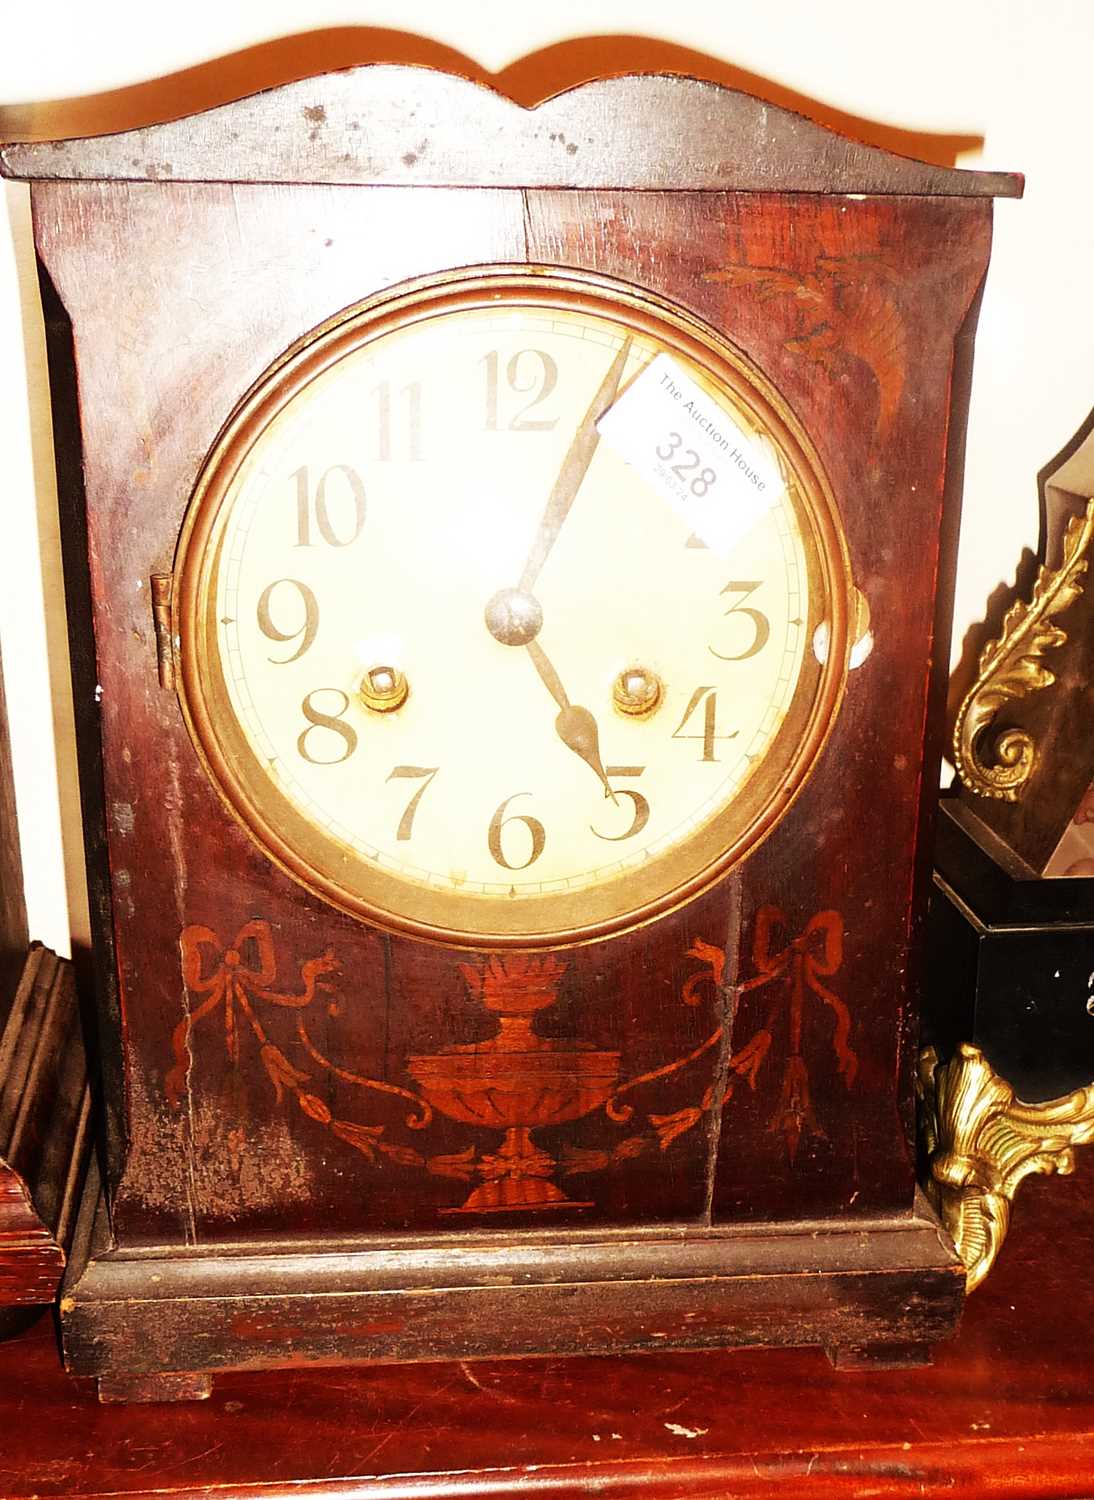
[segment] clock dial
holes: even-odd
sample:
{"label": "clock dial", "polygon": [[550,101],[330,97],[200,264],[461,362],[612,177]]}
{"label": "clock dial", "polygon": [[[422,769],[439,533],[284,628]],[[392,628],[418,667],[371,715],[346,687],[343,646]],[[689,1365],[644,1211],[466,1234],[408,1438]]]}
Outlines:
{"label": "clock dial", "polygon": [[[212,776],[236,813],[271,856],[325,897],[387,925],[460,942],[567,942],[630,924],[699,888],[763,835],[800,784],[833,718],[845,670],[847,573],[833,509],[811,450],[765,382],[736,354],[677,311],[589,278],[496,272],[429,286],[341,318],[303,342],[252,392],[209,460],[191,507],[176,572],[184,709]],[[764,505],[748,494],[750,474],[769,476]],[[821,662],[812,644],[822,625],[830,645]],[[665,387],[693,392],[692,409],[667,395]],[[619,431],[624,405],[643,414]]]}

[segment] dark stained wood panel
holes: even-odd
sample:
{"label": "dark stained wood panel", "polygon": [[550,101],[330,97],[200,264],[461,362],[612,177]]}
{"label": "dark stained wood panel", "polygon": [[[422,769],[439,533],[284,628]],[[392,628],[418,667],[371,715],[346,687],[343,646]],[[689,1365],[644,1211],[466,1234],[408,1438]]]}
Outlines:
{"label": "dark stained wood panel", "polygon": [[[413,942],[382,937],[303,893],[262,857],[224,811],[198,764],[173,696],[158,687],[146,579],[170,567],[175,539],[200,461],[226,410],[298,331],[384,286],[414,243],[423,269],[525,255],[525,216],[519,195],[309,190],[311,219],[299,221],[297,202],[280,189],[191,187],[173,190],[166,214],[155,186],[89,186],[76,189],[80,222],[109,226],[103,236],[84,234],[74,257],[48,254],[57,294],[99,357],[76,360],[88,460],[84,466],[101,701],[93,707],[104,737],[114,933],[119,945],[123,1045],[105,1033],[123,1076],[130,1122],[127,1153],[108,1155],[116,1228],[123,1236],[178,1234],[189,1241],[272,1233],[419,1227],[447,1214],[450,1227],[476,1225],[473,1190],[479,1165],[499,1137],[474,1136],[423,1106],[407,1067],[413,1057],[489,1037],[494,1024],[469,995],[459,962]],[[718,955],[735,942],[728,899],[714,897],[610,947],[595,945],[574,952],[542,1029],[557,1047],[593,1047],[618,1058],[619,1105],[576,1129],[555,1130],[547,1118],[539,1134],[578,1222],[631,1215],[687,1221],[704,1217],[712,1188],[714,1123],[709,1104],[719,1058],[722,995],[710,961],[691,955],[697,941]],[[254,923],[262,924],[284,989],[300,989],[302,967],[329,949],[353,983],[309,1008],[307,1044],[323,1056],[386,1083],[394,1093],[365,1095],[300,1052],[294,1017],[274,1016],[266,1039],[322,1085],[279,1089],[247,1030],[228,1049],[224,1007],[178,1040],[199,990],[238,946],[255,966]],[[256,258],[255,274],[243,282],[215,259],[222,241],[239,235]],[[171,850],[178,868],[152,893],[141,881],[141,849]],[[210,270],[198,294],[173,249],[184,235]],[[641,1080],[699,1049],[703,1055],[665,1080]],[[92,292],[109,272],[120,288],[110,305]],[[187,393],[184,423],[170,394],[179,380]],[[292,265],[295,297],[274,291]],[[131,396],[123,412],[113,400],[119,378]],[[701,984],[702,1004],[682,998],[688,983]],[[44,220],[51,188],[38,188],[37,211]],[[160,769],[154,786],[146,779],[150,755]],[[447,252],[429,229],[446,225]],[[192,961],[196,985],[183,983]]]}
{"label": "dark stained wood panel", "polygon": [[[795,370],[780,368],[782,383],[801,404],[840,497],[856,583],[869,602],[872,650],[849,675],[845,699],[822,761],[791,811],[742,870],[745,898],[738,972],[743,989],[736,1046],[747,1047],[755,1035],[773,1035],[764,1076],[742,1102],[750,1123],[736,1132],[727,1117],[716,1204],[721,1215],[779,1216],[790,1195],[804,1206],[868,1213],[895,1202],[914,1179],[912,1070],[918,997],[917,938],[923,921],[942,732],[939,696],[931,697],[932,665],[946,654],[948,637],[935,641],[936,603],[949,597],[956,565],[955,496],[946,494],[949,469],[962,455],[949,449],[957,340],[972,337],[966,317],[978,294],[990,239],[990,214],[980,205],[953,205],[954,213],[910,200],[871,207],[854,230],[859,254],[827,262],[830,279],[799,270],[801,285],[826,297],[841,352],[833,362],[823,353],[820,308],[806,318],[767,309],[787,350],[805,353]],[[790,253],[825,266],[825,253],[803,223]],[[829,203],[812,229],[823,245],[840,207]],[[861,427],[873,435],[848,464],[848,433]],[[803,386],[808,365],[814,367],[811,391]],[[944,495],[952,510],[944,525]]]}
{"label": "dark stained wood panel", "polygon": [[802,1211],[871,1213],[908,1204],[914,1180],[910,1053],[899,1048],[914,1007],[912,940],[923,911],[921,825],[937,775],[941,728],[935,703],[926,737],[936,589],[946,594],[955,566],[955,532],[941,529],[948,456],[945,442],[957,336],[978,293],[990,239],[989,207],[915,198],[848,203],[843,200],[585,193],[529,195],[529,244],[535,257],[632,277],[684,304],[746,352],[783,393],[818,447],[846,529],[853,577],[869,603],[874,649],[852,673],[830,742],[796,804],[736,873],[743,916],[727,973],[736,1006],[731,1056],[727,1059],[716,1209],[718,1217],[768,1219]]}
{"label": "dark stained wood panel", "polygon": [[104,137],[0,148],[0,171],[11,177],[80,180],[271,182],[382,185],[676,189],[1019,196],[1023,181],[1014,174],[969,172],[927,165],[836,135],[802,116],[717,84],[679,76],[639,75],[591,81],[528,110],[476,83],[421,68],[368,66],[289,84],[186,119]]}
{"label": "dark stained wood panel", "polygon": [[[703,1218],[709,1212],[713,1140],[720,1113],[725,1143],[721,1211],[776,1218],[805,1193],[811,1212],[906,1210],[914,1182],[904,1139],[911,1081],[906,1078],[880,1129],[871,1098],[894,1085],[903,998],[900,948],[866,949],[860,923],[847,947],[860,1042],[846,1049],[862,1082],[850,1093],[840,1057],[819,1062],[813,1092],[842,1106],[810,1136],[795,1167],[785,1137],[768,1128],[802,1070],[784,1034],[768,1058],[729,1066],[722,981],[749,984],[756,913],[812,866],[800,854],[823,843],[811,821],[846,805],[845,837],[875,808],[893,854],[878,932],[909,931],[913,848],[926,676],[901,675],[900,662],[928,655],[943,451],[907,428],[907,414],[938,432],[952,346],[907,338],[923,303],[943,301],[952,330],[974,294],[987,244],[987,207],[913,198],[848,205],[711,194],[471,194],[306,189],[304,217],[283,188],[179,186],[164,199],[154,184],[36,188],[36,206],[57,292],[98,356],[82,361],[77,342],[96,615],[115,929],[119,940],[131,1133],[128,1159],[109,1164],[117,1225],[126,1234],[180,1233],[189,1241],[328,1226],[412,1227],[468,1206],[478,1156],[466,1131],[423,1111],[407,1069],[412,1057],[491,1035],[454,962],[407,940],[382,938],[304,893],[269,865],[225,814],[196,761],[173,697],[158,688],[145,579],[166,569],[198,465],[226,410],[297,332],[387,284],[414,244],[420,270],[522,256],[633,277],[683,303],[732,338],[784,389],[817,442],[848,525],[853,568],[875,612],[876,655],[852,685],[814,790],[745,868],[743,898],[728,883],[697,906],[620,941],[576,950],[547,1023],[559,1041],[619,1054],[621,1082],[711,1046],[660,1088],[641,1087],[617,1114],[542,1135],[587,1217]],[[358,1003],[312,1006],[307,1039],[320,1054],[397,1089],[385,1108],[291,1054],[322,1087],[279,1088],[247,1034],[225,1047],[223,1012],[186,1031],[199,990],[183,984],[185,932],[211,934],[192,954],[198,985],[208,983],[250,922],[266,925],[281,984],[299,989],[303,967],[329,949],[354,980]],[[790,942],[822,911],[853,912],[867,896],[827,885],[782,912],[781,941]],[[170,886],[135,903],[131,848],[170,848],[177,866]],[[618,992],[618,975],[656,975],[666,1003],[643,1005],[637,1031]],[[684,985],[705,973],[695,942],[731,955],[696,1007],[680,1002]],[[865,467],[848,470],[842,434],[865,422],[879,434]],[[215,262],[218,245],[236,236],[247,245],[255,272],[243,282]],[[893,485],[921,494],[901,530],[876,519]],[[891,561],[894,547],[927,571],[921,591],[893,588]],[[754,998],[742,999],[733,1049],[759,1030]],[[62,255],[53,238],[74,211],[88,232]],[[200,293],[173,248],[185,236],[203,273]],[[891,712],[877,725],[869,682],[886,677]],[[953,240],[942,278],[930,268],[930,248],[945,234]],[[47,223],[48,194],[66,193],[66,220]],[[144,769],[151,745],[163,772],[151,796]],[[729,929],[734,899],[746,902],[748,930]],[[860,342],[881,307],[887,340]],[[267,1038],[287,1057],[294,1034],[283,1025]],[[118,300],[91,296],[111,268]],[[879,773],[897,777],[891,797],[874,796]],[[806,288],[812,309],[804,321],[790,286]],[[899,307],[890,290],[898,269],[910,282]],[[169,393],[180,383],[188,394],[183,423]],[[833,326],[854,352],[829,353]],[[447,254],[426,228],[446,224]],[[114,400],[119,379],[131,397],[123,411]],[[290,273],[293,297],[273,292]],[[845,253],[824,258],[841,235]]]}
{"label": "dark stained wood panel", "polygon": [[[86,457],[83,469],[101,702],[83,709],[101,717],[114,931],[124,954],[119,971],[130,1138],[124,1183],[120,1159],[109,1162],[121,1234],[204,1236],[360,1221],[370,1175],[367,1155],[303,1112],[275,1106],[274,1089],[256,1051],[240,1069],[231,1066],[223,1043],[195,1032],[203,1069],[184,1099],[170,1096],[174,1033],[188,1015],[179,939],[185,929],[202,927],[219,937],[222,954],[251,920],[269,925],[284,987],[298,986],[300,966],[330,948],[355,983],[356,1001],[336,1019],[323,1008],[316,1043],[363,1058],[383,1051],[387,941],[305,894],[264,859],[225,812],[196,759],[175,698],[158,687],[148,579],[170,569],[177,535],[198,468],[225,415],[255,379],[301,332],[410,272],[523,255],[524,233],[519,194],[306,189],[304,218],[298,196],[282,188],[186,186],[164,193],[153,184],[35,187],[35,211],[56,293],[78,330],[75,349]],[[152,888],[142,886],[146,850],[171,851],[174,872]],[[244,244],[253,272],[241,279],[223,246]],[[54,237],[75,222],[86,230],[63,253]],[[444,1026],[424,1016],[414,1051]],[[365,1179],[347,1195],[342,1172]],[[146,888],[156,892],[151,905],[133,898]],[[180,241],[190,245],[193,260],[175,254]],[[96,291],[108,280],[116,291],[106,300]],[[452,964],[449,982],[463,989]]]}
{"label": "dark stained wood panel", "polygon": [[115,1399],[114,1378],[122,1376],[121,1399],[170,1400],[179,1374],[309,1364],[406,1361],[626,1350],[821,1343],[834,1361],[924,1364],[930,1345],[952,1334],[961,1307],[965,1276],[924,1204],[902,1218],[802,1224],[758,1235],[742,1228],[677,1234],[671,1259],[657,1234],[556,1231],[525,1237],[504,1231],[465,1237],[340,1241],[335,1253],[327,1242],[225,1248],[215,1256],[149,1248],[132,1255],[111,1248],[105,1206],[88,1195],[64,1293],[66,1353],[74,1372],[99,1376],[104,1400]]}

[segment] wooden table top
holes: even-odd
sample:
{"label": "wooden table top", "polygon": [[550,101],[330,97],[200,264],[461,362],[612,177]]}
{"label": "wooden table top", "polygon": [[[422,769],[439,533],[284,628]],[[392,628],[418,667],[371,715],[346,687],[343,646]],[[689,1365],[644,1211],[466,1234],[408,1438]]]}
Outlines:
{"label": "wooden table top", "polygon": [[61,1372],[49,1318],[0,1347],[0,1497],[174,1496],[216,1495],[222,1499],[405,1497],[547,1495],[750,1497],[989,1497],[1088,1497],[1094,1494],[1094,1292],[1088,1250],[1094,1236],[1094,1154],[1081,1157],[1075,1178],[1029,1180],[1019,1193],[1013,1229],[995,1271],[968,1305],[958,1338],[937,1350],[933,1368],[916,1371],[836,1373],[818,1350],[507,1361],[225,1375],[217,1379],[211,1401],[189,1405],[101,1407],[89,1382],[74,1383]]}

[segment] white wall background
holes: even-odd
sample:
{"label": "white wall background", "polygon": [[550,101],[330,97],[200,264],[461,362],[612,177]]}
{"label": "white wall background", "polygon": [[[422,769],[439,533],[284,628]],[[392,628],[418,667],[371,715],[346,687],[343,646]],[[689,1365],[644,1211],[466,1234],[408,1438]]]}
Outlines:
{"label": "white wall background", "polygon": [[[0,123],[4,107],[91,94],[152,79],[273,38],[321,27],[364,26],[416,34],[448,45],[494,73],[539,48],[581,36],[645,36],[696,49],[852,114],[912,130],[983,136],[983,150],[962,157],[961,165],[1025,171],[1027,198],[997,205],[994,260],[981,317],[973,388],[954,646],[998,582],[1010,580],[1022,547],[1037,543],[1036,473],[1070,437],[1094,403],[1090,278],[1094,262],[1094,5],[1088,0],[922,0],[906,6],[869,0],[646,0],[557,0],[535,7],[512,0],[380,0],[354,4],[323,0],[189,0],[184,6],[158,7],[141,0],[53,0],[47,5],[6,6],[0,55]],[[44,361],[25,187],[8,184],[0,203],[0,646],[6,679],[31,934],[63,952],[86,932],[59,568]],[[611,48],[604,49],[602,69],[613,70]]]}

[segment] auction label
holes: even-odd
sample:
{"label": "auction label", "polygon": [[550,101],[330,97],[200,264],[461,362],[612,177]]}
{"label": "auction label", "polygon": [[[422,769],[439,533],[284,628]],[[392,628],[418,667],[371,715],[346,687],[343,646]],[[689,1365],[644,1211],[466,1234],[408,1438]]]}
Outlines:
{"label": "auction label", "polygon": [[666,354],[658,354],[597,423],[598,430],[614,451],[655,489],[711,549],[725,556],[784,492],[785,484],[772,456]]}

